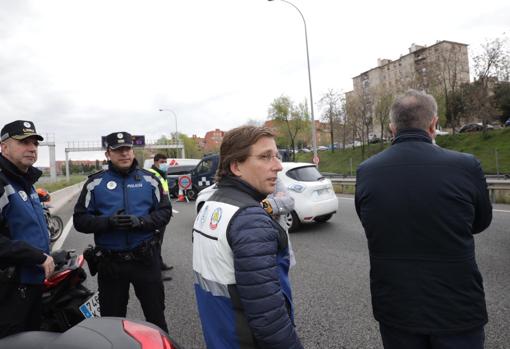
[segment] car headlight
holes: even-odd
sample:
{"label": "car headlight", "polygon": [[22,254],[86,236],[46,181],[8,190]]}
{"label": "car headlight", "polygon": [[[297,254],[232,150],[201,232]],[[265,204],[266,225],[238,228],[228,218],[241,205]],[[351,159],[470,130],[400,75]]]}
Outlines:
{"label": "car headlight", "polygon": [[287,188],[290,190],[299,193],[303,192],[306,188],[305,186],[297,183],[291,185]]}

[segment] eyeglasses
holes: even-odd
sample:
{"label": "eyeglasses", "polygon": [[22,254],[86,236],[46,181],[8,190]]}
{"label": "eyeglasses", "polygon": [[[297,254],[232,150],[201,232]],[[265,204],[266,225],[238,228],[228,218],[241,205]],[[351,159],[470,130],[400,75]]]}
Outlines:
{"label": "eyeglasses", "polygon": [[280,154],[278,153],[274,154],[274,155],[270,153],[265,153],[267,154],[255,155],[250,155],[247,157],[256,157],[257,159],[267,163],[271,162],[274,158],[275,159],[280,162],[281,162],[282,159]]}

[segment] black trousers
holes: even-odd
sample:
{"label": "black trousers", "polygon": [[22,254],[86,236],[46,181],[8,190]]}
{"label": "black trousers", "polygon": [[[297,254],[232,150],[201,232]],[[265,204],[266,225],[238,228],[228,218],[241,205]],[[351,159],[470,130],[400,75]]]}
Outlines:
{"label": "black trousers", "polygon": [[168,330],[164,314],[165,304],[164,286],[161,277],[161,270],[159,258],[159,254],[154,247],[154,252],[150,260],[144,262],[138,261],[109,261],[107,266],[99,266],[98,279],[100,312],[102,316],[110,316],[125,317],[127,312],[127,306],[129,299],[129,292],[130,284],[133,285],[136,296],[140,302],[146,321],[151,322],[167,332]]}
{"label": "black trousers", "polygon": [[1,285],[0,287],[9,287],[9,291],[5,292],[0,300],[0,338],[13,334],[21,332],[39,330],[41,325],[42,299],[42,285]]}
{"label": "black trousers", "polygon": [[383,343],[384,349],[465,349],[483,349],[484,347],[485,335],[483,327],[469,331],[446,335],[432,335],[414,334],[391,327],[380,324],[380,331]]}

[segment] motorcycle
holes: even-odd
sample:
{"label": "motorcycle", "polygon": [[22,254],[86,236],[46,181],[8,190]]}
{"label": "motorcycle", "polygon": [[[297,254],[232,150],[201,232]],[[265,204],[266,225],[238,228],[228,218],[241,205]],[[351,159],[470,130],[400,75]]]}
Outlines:
{"label": "motorcycle", "polygon": [[63,221],[59,216],[51,214],[50,209],[52,206],[48,203],[51,199],[50,193],[43,188],[37,188],[36,192],[37,192],[44,214],[47,223],[50,241],[52,243],[58,240],[62,234],[64,227]]}
{"label": "motorcycle", "polygon": [[83,284],[87,275],[83,268],[84,260],[83,255],[76,255],[74,250],[59,250],[52,253],[55,265],[55,273],[44,281],[44,289],[42,303],[42,320],[41,331],[31,331],[16,334],[0,339],[0,348],[33,349],[59,349],[70,348],[79,349],[84,348],[107,349],[183,349],[163,331],[154,325],[143,321],[112,317],[100,317],[97,294],[87,289]]}
{"label": "motorcycle", "polygon": [[77,324],[86,318],[92,316],[94,312],[90,304],[97,303],[97,297],[93,297],[95,294],[83,285],[87,275],[83,268],[84,260],[83,255],[76,255],[73,250],[57,250],[51,254],[54,259],[55,267],[55,273],[44,281],[42,300],[42,330],[61,332],[65,331]]}
{"label": "motorcycle", "polygon": [[183,349],[164,332],[155,325],[142,321],[111,317],[94,317],[85,320],[63,333],[59,333],[39,331],[35,331],[20,333],[0,339],[0,348],[33,349],[89,349],[89,348],[100,349]]}

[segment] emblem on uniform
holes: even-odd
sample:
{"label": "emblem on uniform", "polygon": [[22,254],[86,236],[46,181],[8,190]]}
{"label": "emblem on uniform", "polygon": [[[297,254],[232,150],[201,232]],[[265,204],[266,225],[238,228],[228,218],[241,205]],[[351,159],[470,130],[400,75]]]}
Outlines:
{"label": "emblem on uniform", "polygon": [[23,122],[24,127],[29,128],[31,128],[32,125],[30,123],[25,121],[24,124]]}
{"label": "emblem on uniform", "polygon": [[109,181],[106,186],[107,186],[108,189],[111,190],[115,189],[117,187],[117,183],[114,181]]}
{"label": "emblem on uniform", "polygon": [[215,230],[217,227],[219,222],[220,222],[222,214],[222,209],[219,207],[212,212],[210,223],[209,225],[211,230]]}
{"label": "emblem on uniform", "polygon": [[28,197],[28,196],[25,191],[21,190],[18,192],[23,201],[27,201]]}
{"label": "emblem on uniform", "polygon": [[123,138],[123,134],[122,133],[118,133],[117,136],[118,139],[122,139]]}

